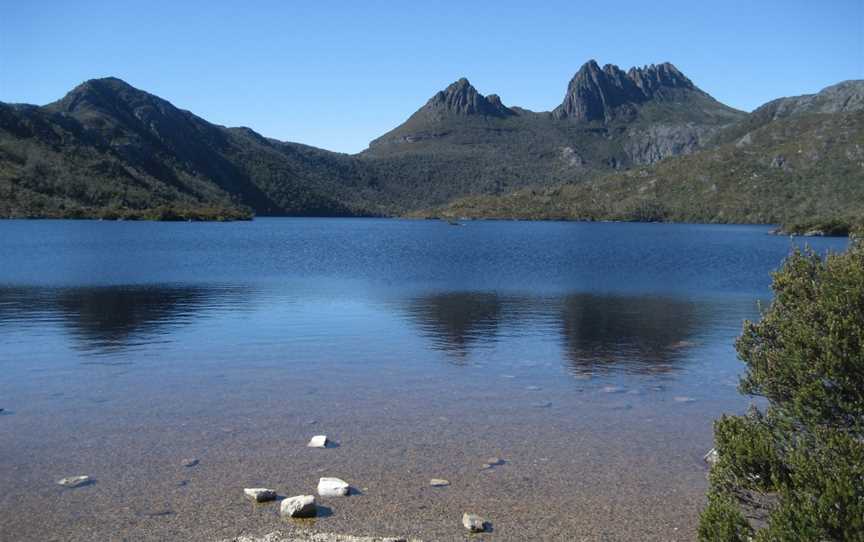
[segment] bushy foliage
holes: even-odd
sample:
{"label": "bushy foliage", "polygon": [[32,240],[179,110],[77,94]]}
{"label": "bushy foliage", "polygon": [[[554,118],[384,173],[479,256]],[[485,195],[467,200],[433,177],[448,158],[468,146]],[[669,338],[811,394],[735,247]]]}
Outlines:
{"label": "bushy foliage", "polygon": [[700,540],[739,542],[746,542],[752,534],[752,530],[733,498],[723,493],[711,493],[708,498],[708,504],[703,512],[698,534]]}
{"label": "bushy foliage", "polygon": [[757,541],[818,540],[864,540],[864,245],[854,242],[847,252],[821,257],[811,251],[795,251],[773,278],[774,300],[759,322],[747,322],[735,348],[748,369],[740,384],[742,392],[767,398],[768,406],[765,416],[724,416],[714,425],[719,460],[710,473],[711,495],[700,522],[699,539],[707,541],[739,540],[729,528],[736,513],[740,515],[741,496],[749,491],[774,494],[778,501],[768,515],[766,527],[754,534]]}

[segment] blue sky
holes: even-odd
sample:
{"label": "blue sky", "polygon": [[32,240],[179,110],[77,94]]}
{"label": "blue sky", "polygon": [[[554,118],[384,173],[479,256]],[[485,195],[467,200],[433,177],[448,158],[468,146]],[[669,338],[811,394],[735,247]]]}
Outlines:
{"label": "blue sky", "polygon": [[484,94],[498,93],[506,104],[547,111],[561,102],[569,79],[588,58],[622,67],[672,61],[702,89],[728,104],[748,111],[775,97],[813,92],[844,79],[864,79],[864,0],[701,1],[576,1],[518,2],[290,1],[216,2],[150,0],[146,2],[89,1],[57,2],[7,0],[0,15],[0,101],[44,104],[54,100],[85,79],[114,75],[218,124],[249,126],[265,135],[345,152],[359,152],[374,138],[399,124],[438,90],[464,75]]}

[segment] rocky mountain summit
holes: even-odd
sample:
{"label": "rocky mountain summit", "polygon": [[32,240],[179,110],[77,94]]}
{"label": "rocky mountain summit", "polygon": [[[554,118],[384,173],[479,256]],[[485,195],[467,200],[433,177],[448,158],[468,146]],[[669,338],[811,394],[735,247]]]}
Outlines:
{"label": "rocky mountain summit", "polygon": [[452,113],[462,115],[481,115],[497,117],[502,117],[514,114],[511,110],[504,106],[498,96],[493,94],[486,97],[479,93],[466,78],[461,78],[444,89],[434,95],[420,111],[426,112],[430,111]]}
{"label": "rocky mountain summit", "polygon": [[578,122],[625,120],[634,119],[638,112],[638,106],[651,100],[670,101],[687,97],[688,93],[706,94],[699,89],[670,62],[638,68],[634,67],[625,72],[615,65],[607,64],[601,69],[595,60],[591,60],[580,68],[569,84],[563,103],[553,110],[552,114],[557,119],[571,119]]}

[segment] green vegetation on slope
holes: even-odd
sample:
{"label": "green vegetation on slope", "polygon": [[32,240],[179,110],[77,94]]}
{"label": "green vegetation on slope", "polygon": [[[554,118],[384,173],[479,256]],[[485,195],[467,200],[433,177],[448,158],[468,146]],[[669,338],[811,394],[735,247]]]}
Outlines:
{"label": "green vegetation on slope", "polygon": [[855,242],[848,252],[821,258],[813,252],[794,252],[773,278],[774,300],[759,322],[747,322],[735,348],[748,369],[740,385],[741,392],[766,398],[769,404],[764,414],[755,409],[745,416],[724,416],[715,423],[715,440],[718,460],[711,470],[708,505],[701,516],[699,539],[707,542],[815,540],[864,541],[864,245]]}
{"label": "green vegetation on slope", "polygon": [[438,209],[417,213],[449,217],[596,220],[676,221],[743,223],[780,223],[809,220],[841,219],[851,223],[861,216],[864,188],[864,110],[845,113],[809,114],[779,119],[764,125],[731,142],[683,156],[666,159],[653,165],[601,176],[586,182],[547,188],[525,189],[506,196],[479,196],[464,198]]}
{"label": "green vegetation on slope", "polygon": [[0,104],[0,216],[100,216],[104,213],[146,217],[159,215],[158,208],[193,210],[200,216],[227,216],[234,213],[246,215],[249,209],[264,215],[344,216],[378,214],[388,200],[379,196],[363,166],[351,157],[296,144],[271,141],[246,128],[225,128],[210,123],[159,98],[136,89],[119,80],[110,78],[85,82],[57,102],[41,107]]}

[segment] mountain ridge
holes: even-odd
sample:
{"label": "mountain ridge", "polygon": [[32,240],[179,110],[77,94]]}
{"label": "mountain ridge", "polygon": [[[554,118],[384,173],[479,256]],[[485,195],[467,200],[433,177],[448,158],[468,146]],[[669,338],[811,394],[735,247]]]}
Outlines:
{"label": "mountain ridge", "polygon": [[[746,147],[748,134],[788,118],[846,114],[864,107],[861,81],[842,82],[813,95],[777,99],[747,114],[719,103],[670,63],[622,69],[590,60],[572,78],[561,103],[550,111],[538,112],[504,104],[497,94],[482,95],[464,76],[436,93],[401,125],[373,140],[364,152],[348,155],[266,137],[249,128],[219,126],[114,77],[85,81],[54,102],[42,106],[0,103],[0,216],[116,216],[126,212],[139,215],[157,207],[197,208],[232,216],[250,211],[260,215],[344,216],[393,216],[435,208],[464,198],[501,197],[527,189],[551,190],[650,169],[671,159],[733,144]],[[757,145],[741,152],[768,152]]]}

